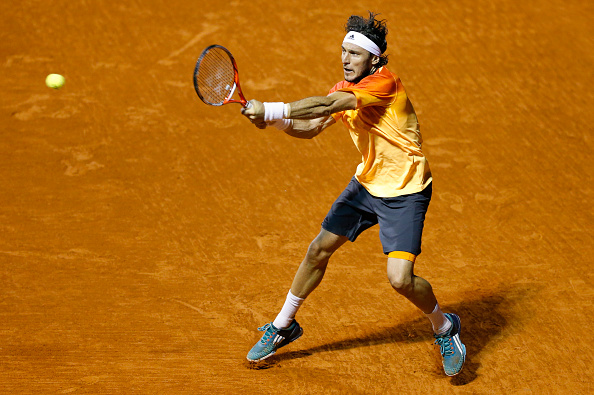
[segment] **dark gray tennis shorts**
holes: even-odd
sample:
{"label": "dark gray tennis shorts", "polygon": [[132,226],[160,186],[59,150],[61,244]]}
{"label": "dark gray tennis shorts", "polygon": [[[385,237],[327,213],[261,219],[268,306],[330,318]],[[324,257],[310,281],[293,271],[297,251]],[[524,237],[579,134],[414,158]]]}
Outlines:
{"label": "dark gray tennis shorts", "polygon": [[380,229],[380,238],[383,248],[383,252],[387,255],[393,252],[403,252],[418,256],[421,251],[421,240],[425,217],[432,196],[432,184],[428,185],[423,191],[417,193],[387,198],[374,197],[353,177],[350,183],[333,204],[322,224],[323,229],[340,236],[346,236],[352,242],[365,230],[379,223]]}

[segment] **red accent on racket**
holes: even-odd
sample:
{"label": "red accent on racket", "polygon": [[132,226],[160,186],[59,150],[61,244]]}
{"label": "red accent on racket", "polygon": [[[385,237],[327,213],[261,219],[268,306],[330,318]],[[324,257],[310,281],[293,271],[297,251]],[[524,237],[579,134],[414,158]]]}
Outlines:
{"label": "red accent on racket", "polygon": [[[230,103],[237,103],[242,104],[245,108],[249,105],[242,92],[239,81],[237,66],[232,54],[225,47],[218,45],[211,45],[204,50],[200,56],[195,66],[193,79],[195,90],[202,101],[208,105],[219,106]],[[240,99],[238,100],[231,98],[236,90]]]}

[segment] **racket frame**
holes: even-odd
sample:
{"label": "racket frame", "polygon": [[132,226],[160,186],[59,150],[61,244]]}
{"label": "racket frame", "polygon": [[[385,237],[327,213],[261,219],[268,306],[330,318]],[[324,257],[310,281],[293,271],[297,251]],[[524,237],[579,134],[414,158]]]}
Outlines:
{"label": "racket frame", "polygon": [[[198,59],[195,66],[193,78],[194,86],[196,92],[202,101],[206,104],[214,106],[220,106],[231,103],[238,103],[247,108],[248,103],[243,94],[240,86],[238,70],[236,62],[230,51],[226,48],[218,44],[214,44],[207,47],[202,53]],[[198,85],[197,77],[202,59],[208,54],[208,52],[215,48],[222,49],[229,57],[233,66],[234,76],[233,86],[231,87],[229,95],[220,103],[212,103],[207,101],[200,92]],[[240,99],[238,100],[232,98],[235,92],[236,90]]]}

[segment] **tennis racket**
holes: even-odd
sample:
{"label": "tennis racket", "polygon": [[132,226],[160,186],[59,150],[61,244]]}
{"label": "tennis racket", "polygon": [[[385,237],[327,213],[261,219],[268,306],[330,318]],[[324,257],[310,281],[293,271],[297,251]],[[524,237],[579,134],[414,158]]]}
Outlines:
{"label": "tennis racket", "polygon": [[[218,45],[211,45],[204,50],[197,61],[194,71],[193,81],[196,92],[202,101],[208,105],[219,106],[230,103],[238,103],[247,108],[251,105],[245,98],[242,92],[239,81],[237,65],[233,56],[225,47]],[[239,96],[239,100],[231,98],[237,90]]]}

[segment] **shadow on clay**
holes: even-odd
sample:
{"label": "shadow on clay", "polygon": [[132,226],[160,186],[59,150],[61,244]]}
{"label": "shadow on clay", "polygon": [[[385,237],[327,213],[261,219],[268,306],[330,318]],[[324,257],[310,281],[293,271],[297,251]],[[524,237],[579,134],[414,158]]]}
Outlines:
{"label": "shadow on clay", "polygon": [[[456,313],[461,317],[462,325],[461,339],[467,350],[467,358],[462,372],[458,375],[451,378],[451,384],[458,386],[467,384],[475,380],[478,376],[477,371],[481,366],[480,362],[482,353],[490,343],[503,337],[502,333],[509,321],[515,324],[526,317],[515,317],[511,308],[535,290],[525,285],[519,286],[511,286],[504,289],[474,291],[462,302],[455,304],[448,304],[441,306],[444,312]],[[286,352],[281,352],[259,363],[249,363],[249,369],[266,369],[278,366],[280,362],[307,357],[311,355],[323,352],[338,351],[370,346],[393,343],[412,343],[430,341],[434,340],[432,332],[426,318],[420,317],[417,319],[401,323],[389,328],[382,329],[368,335],[340,340],[305,349]],[[439,363],[439,375],[445,377]]]}

